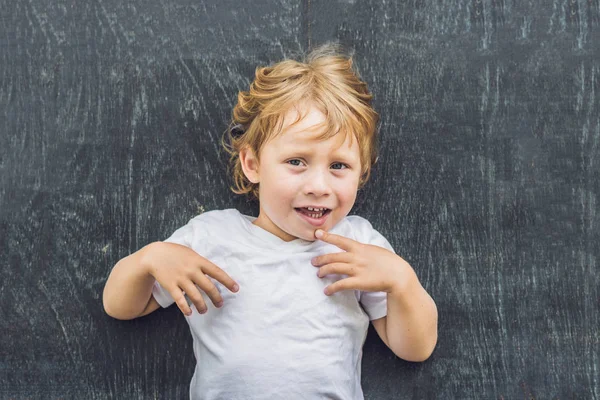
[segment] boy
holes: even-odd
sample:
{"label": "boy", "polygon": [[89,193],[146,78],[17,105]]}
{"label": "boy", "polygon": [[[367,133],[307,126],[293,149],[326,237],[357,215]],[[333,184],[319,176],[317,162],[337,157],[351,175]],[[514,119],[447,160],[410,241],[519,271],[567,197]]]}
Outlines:
{"label": "boy", "polygon": [[360,363],[369,320],[388,347],[403,360],[422,361],[429,357],[437,341],[437,309],[432,299],[422,287],[410,265],[394,253],[387,240],[362,217],[347,216],[355,202],[358,188],[367,180],[375,158],[375,136],[377,116],[370,103],[372,97],[352,67],[352,60],[337,53],[335,47],[325,46],[310,53],[305,63],[289,60],[258,70],[249,91],[239,94],[226,147],[231,156],[237,193],[251,193],[259,199],[259,217],[246,216],[233,209],[211,211],[195,217],[164,242],[153,243],[116,263],[103,291],[106,313],[120,319],[136,318],[175,302],[186,317],[192,333],[197,364],[190,388],[191,399],[244,399],[307,398],[362,399]]}

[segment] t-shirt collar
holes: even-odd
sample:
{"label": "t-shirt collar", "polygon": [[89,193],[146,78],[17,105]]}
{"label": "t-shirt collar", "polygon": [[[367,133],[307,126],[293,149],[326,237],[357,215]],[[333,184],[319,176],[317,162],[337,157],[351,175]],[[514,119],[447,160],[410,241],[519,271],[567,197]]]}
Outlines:
{"label": "t-shirt collar", "polygon": [[253,221],[257,218],[252,216],[244,215],[240,213],[242,225],[250,234],[251,238],[258,246],[274,249],[274,248],[291,251],[304,251],[311,247],[315,246],[319,241],[309,241],[299,238],[289,241],[285,241],[277,236],[258,226],[253,224]]}

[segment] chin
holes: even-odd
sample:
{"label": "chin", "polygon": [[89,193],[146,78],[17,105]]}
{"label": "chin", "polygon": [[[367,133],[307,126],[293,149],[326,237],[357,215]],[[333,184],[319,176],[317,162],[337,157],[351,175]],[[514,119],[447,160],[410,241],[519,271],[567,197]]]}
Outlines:
{"label": "chin", "polygon": [[316,227],[313,229],[309,228],[307,231],[307,229],[303,229],[299,231],[295,231],[297,232],[291,234],[297,238],[308,241],[314,241],[318,240],[315,236],[314,234],[317,229],[321,229],[325,231],[329,231],[328,230],[327,228],[323,226],[324,227]]}
{"label": "chin", "polygon": [[307,241],[311,241],[313,242],[317,240],[318,239],[314,236],[314,232],[308,237],[299,237],[302,239]]}
{"label": "chin", "polygon": [[294,238],[290,240],[300,239],[308,241],[312,241],[316,240],[316,237],[314,237],[314,231],[306,233],[295,231],[297,232],[289,231],[283,231],[292,238]]}

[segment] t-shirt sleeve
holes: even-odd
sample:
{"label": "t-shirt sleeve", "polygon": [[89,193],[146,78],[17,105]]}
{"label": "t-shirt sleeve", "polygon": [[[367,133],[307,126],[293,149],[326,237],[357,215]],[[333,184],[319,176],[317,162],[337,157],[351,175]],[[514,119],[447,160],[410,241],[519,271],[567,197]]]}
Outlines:
{"label": "t-shirt sleeve", "polygon": [[[362,243],[369,244],[381,247],[396,253],[386,238],[373,228],[370,222],[363,218],[359,217],[353,217],[352,222],[355,235],[358,241]],[[382,318],[387,315],[387,292],[377,292],[359,291],[360,301],[363,308],[371,320]]]}
{"label": "t-shirt sleeve", "polygon": [[[192,246],[194,235],[194,223],[193,225],[194,218],[185,225],[176,230],[171,236],[163,241],[165,242],[179,244],[191,248]],[[152,294],[160,306],[164,308],[168,307],[174,303],[174,300],[168,291],[161,286],[157,281],[155,281],[152,290]]]}

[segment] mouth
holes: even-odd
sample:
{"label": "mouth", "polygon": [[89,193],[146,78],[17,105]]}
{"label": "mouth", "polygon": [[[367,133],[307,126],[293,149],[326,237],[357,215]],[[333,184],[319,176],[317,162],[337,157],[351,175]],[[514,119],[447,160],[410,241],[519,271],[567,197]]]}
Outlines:
{"label": "mouth", "polygon": [[295,208],[296,212],[305,220],[314,226],[319,226],[323,225],[327,218],[327,217],[331,211],[330,209],[321,207],[303,207],[299,208]]}

